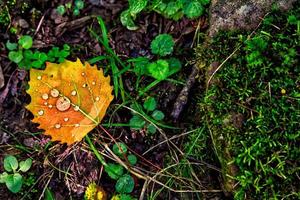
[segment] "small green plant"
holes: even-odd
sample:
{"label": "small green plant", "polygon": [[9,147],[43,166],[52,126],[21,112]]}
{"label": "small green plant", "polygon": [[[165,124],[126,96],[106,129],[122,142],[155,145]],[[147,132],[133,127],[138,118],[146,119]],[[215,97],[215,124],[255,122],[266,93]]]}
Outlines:
{"label": "small green plant", "polygon": [[130,30],[135,30],[139,28],[133,23],[139,13],[145,10],[154,11],[170,19],[177,20],[185,16],[189,18],[196,18],[200,16],[204,13],[206,7],[210,2],[210,0],[156,0],[152,1],[148,0],[129,0],[129,8],[121,13],[121,18],[120,16],[121,23],[125,26]]}
{"label": "small green plant", "polygon": [[[134,59],[128,60],[132,62],[133,62],[134,69],[133,70],[136,74],[139,77],[143,75],[147,75],[152,77],[159,81],[163,80],[179,71],[181,68],[181,64],[179,60],[175,58],[165,59],[159,59],[155,61],[151,62],[148,58],[144,57],[139,57]],[[164,56],[172,54],[174,47],[174,42],[172,36],[168,34],[159,34],[151,43],[151,51],[152,53],[157,55],[158,56]]]}
{"label": "small green plant", "polygon": [[[80,9],[81,11],[84,7],[84,1],[82,0],[75,0],[74,4],[72,7],[72,3],[70,2],[67,3],[63,5],[59,5],[56,9],[57,13],[61,14],[59,15],[64,15],[67,11],[72,9],[73,13],[74,16],[78,16],[80,13]],[[71,8],[73,7],[73,9]]]}
{"label": "small green plant", "polygon": [[9,155],[4,158],[4,165],[5,173],[4,171],[1,175],[0,173],[0,183],[5,183],[7,187],[10,191],[14,193],[18,193],[20,191],[24,180],[20,172],[27,172],[30,168],[32,164],[32,160],[29,158],[24,161],[22,161],[19,163],[15,156]]}
{"label": "small green plant", "polygon": [[158,54],[156,55],[163,56],[170,55],[173,51],[174,44],[175,44],[171,35],[167,34],[161,34],[157,36],[156,36],[154,40],[151,43],[151,52],[154,54]]}
{"label": "small green plant", "polygon": [[[123,195],[123,194],[127,194],[127,195],[133,191],[135,184],[133,177],[129,174],[127,172],[126,174],[124,169],[120,164],[108,163],[105,167],[105,171],[106,171],[109,177],[117,181],[115,185],[116,192],[117,192]],[[113,152],[121,158],[123,159],[131,165],[133,166],[137,163],[137,159],[135,155],[131,154],[128,155],[128,149],[126,145],[123,143],[119,142],[113,145]]]}
{"label": "small green plant", "polygon": [[[163,120],[165,116],[163,112],[159,110],[156,109],[157,105],[157,104],[156,100],[152,97],[150,97],[144,102],[143,107],[137,103],[132,105],[132,109],[138,111],[141,114],[136,113],[137,112],[132,112],[133,116],[130,120],[129,124],[132,129],[141,130],[141,129],[145,129],[147,133],[152,134],[156,133],[157,130],[153,123],[162,121]],[[148,121],[148,116],[149,114],[151,117]],[[149,120],[152,120],[150,124]],[[143,116],[139,115],[143,114]]]}
{"label": "small green plant", "polygon": [[51,47],[53,48],[48,51],[48,53],[41,52],[37,50],[34,51],[30,50],[32,46],[33,42],[32,37],[27,35],[23,35],[19,40],[18,43],[12,43],[9,41],[7,41],[6,46],[9,51],[8,58],[15,63],[18,64],[19,67],[23,69],[30,69],[31,67],[35,68],[40,69],[45,67],[45,62],[49,61],[52,62],[56,62],[60,63],[64,61],[66,57],[70,54],[70,47],[66,44],[64,45],[62,50],[61,50],[57,47]]}
{"label": "small green plant", "polygon": [[4,2],[0,1],[0,25],[5,27],[9,25],[10,21],[9,13],[8,11],[8,7],[3,5],[3,3]]}

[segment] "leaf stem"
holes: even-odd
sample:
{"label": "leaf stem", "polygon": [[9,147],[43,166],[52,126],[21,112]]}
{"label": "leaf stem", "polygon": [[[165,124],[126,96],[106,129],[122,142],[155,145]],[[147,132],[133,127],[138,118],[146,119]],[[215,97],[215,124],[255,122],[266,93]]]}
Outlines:
{"label": "leaf stem", "polygon": [[101,163],[103,166],[107,166],[107,164],[104,158],[98,151],[92,142],[89,136],[87,135],[86,134],[85,138],[90,147],[94,153],[96,157]]}

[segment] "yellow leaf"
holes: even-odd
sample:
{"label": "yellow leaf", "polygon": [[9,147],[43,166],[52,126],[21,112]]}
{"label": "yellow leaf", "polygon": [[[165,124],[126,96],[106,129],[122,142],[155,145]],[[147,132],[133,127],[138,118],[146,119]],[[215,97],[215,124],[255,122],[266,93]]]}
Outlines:
{"label": "yellow leaf", "polygon": [[32,112],[34,116],[33,122],[40,124],[39,128],[45,130],[45,134],[51,136],[53,141],[59,141],[69,145],[77,141],[81,141],[83,137],[100,123],[113,97],[111,93],[113,88],[110,84],[110,77],[104,77],[103,70],[97,70],[96,66],[91,66],[85,61],[84,66],[78,58],[76,62],[66,61],[60,64],[51,63],[47,63],[45,70],[30,69],[30,79],[28,93],[31,97],[31,102],[26,108]]}

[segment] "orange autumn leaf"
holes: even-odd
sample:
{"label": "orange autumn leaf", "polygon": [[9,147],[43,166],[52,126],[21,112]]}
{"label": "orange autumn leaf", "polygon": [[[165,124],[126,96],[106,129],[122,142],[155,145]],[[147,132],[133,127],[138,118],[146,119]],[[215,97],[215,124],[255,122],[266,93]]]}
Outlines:
{"label": "orange autumn leaf", "polygon": [[98,70],[96,66],[91,66],[86,61],[83,65],[78,58],[76,62],[66,61],[60,64],[51,63],[47,63],[45,70],[30,69],[30,75],[29,88],[27,92],[31,97],[31,102],[26,108],[32,112],[34,116],[33,122],[40,124],[38,128],[45,130],[45,134],[51,136],[53,141],[59,141],[69,145],[77,141],[81,141],[83,137],[100,123],[113,97],[111,93],[113,88],[110,84],[110,77],[104,77],[103,70]]}

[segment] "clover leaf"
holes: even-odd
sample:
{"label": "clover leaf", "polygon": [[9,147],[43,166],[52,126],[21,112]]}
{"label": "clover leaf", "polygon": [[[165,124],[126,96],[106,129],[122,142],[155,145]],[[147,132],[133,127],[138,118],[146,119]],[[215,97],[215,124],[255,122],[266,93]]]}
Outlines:
{"label": "clover leaf", "polygon": [[154,55],[155,54],[162,56],[165,56],[171,54],[173,51],[174,44],[175,44],[171,35],[167,34],[161,34],[157,36],[156,37],[151,43],[151,51]]}
{"label": "clover leaf", "polygon": [[165,60],[160,59],[155,62],[151,63],[148,65],[147,66],[148,71],[150,75],[154,78],[158,80],[163,80],[167,78],[169,74],[169,63]]}

